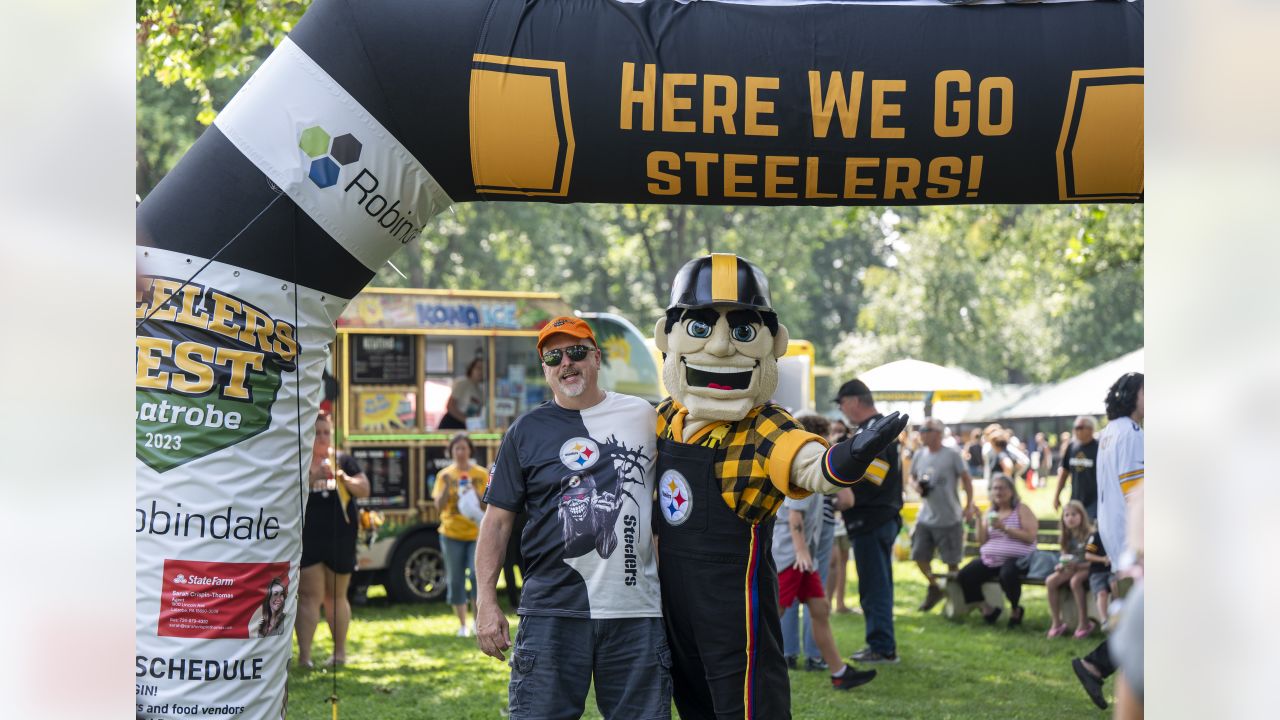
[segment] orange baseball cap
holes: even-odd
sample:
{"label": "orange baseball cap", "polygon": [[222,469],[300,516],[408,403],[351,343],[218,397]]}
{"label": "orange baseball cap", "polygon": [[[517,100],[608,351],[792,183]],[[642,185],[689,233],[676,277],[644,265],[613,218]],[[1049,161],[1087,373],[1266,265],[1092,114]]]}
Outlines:
{"label": "orange baseball cap", "polygon": [[588,324],[579,318],[568,316],[561,316],[552,319],[540,330],[537,340],[537,349],[541,352],[542,346],[550,336],[557,334],[564,334],[576,338],[590,340],[593,345],[597,344],[593,332]]}

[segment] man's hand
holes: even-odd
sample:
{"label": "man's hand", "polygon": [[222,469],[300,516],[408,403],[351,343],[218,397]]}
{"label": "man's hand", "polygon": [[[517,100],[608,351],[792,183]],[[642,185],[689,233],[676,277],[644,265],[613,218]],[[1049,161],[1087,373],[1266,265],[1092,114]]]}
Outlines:
{"label": "man's hand", "polygon": [[979,515],[979,511],[973,504],[969,504],[964,508],[962,517],[965,522],[973,520]]}
{"label": "man's hand", "polygon": [[1061,512],[1061,500],[1060,495],[1055,495],[1053,502],[1053,507],[1055,512]]}
{"label": "man's hand", "polygon": [[859,432],[851,438],[836,444],[829,449],[824,459],[824,473],[832,484],[848,486],[861,479],[866,473],[867,469],[883,450],[896,440],[909,421],[909,416],[893,412]]}
{"label": "man's hand", "polygon": [[503,651],[511,647],[509,625],[497,602],[496,597],[492,600],[478,600],[476,611],[476,634],[478,646],[483,653],[501,661],[505,661],[505,656]]}

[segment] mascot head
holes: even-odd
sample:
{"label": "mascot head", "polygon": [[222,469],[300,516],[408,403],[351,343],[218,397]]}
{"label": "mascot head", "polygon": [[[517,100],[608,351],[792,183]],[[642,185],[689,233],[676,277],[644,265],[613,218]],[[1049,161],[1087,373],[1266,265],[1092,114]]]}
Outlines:
{"label": "mascot head", "polygon": [[732,254],[713,254],[690,261],[679,270],[674,281],[666,314],[655,326],[655,345],[664,353],[663,380],[670,395],[688,409],[690,418],[710,420],[739,420],[751,409],[769,400],[778,384],[777,358],[787,352],[788,330],[779,324],[770,304],[767,281],[759,267]]}

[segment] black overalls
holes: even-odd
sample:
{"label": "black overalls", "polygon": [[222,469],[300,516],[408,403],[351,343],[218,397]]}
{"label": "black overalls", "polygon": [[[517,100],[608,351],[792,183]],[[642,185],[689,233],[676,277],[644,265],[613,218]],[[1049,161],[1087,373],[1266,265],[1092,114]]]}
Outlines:
{"label": "black overalls", "polygon": [[[791,718],[789,682],[782,649],[776,572],[771,553],[773,518],[754,525],[738,517],[722,500],[720,485],[714,475],[717,449],[658,438],[658,505],[683,499],[690,506],[680,511],[673,525],[671,512],[655,507],[654,520],[657,537],[664,620],[673,657],[673,696],[682,720],[764,718],[771,720]],[[678,487],[678,496],[672,497],[671,487]]]}

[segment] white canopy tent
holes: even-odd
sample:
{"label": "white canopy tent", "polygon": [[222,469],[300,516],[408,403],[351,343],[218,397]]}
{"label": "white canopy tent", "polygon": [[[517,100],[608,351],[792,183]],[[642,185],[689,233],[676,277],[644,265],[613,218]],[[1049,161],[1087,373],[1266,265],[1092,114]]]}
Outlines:
{"label": "white canopy tent", "polygon": [[1055,384],[1044,386],[999,411],[998,419],[1069,417],[1081,415],[1101,416],[1105,414],[1105,397],[1110,386],[1122,375],[1129,372],[1144,372],[1145,362],[1145,347],[1134,351]]}
{"label": "white canopy tent", "polygon": [[857,375],[872,391],[877,400],[877,407],[883,412],[899,411],[910,414],[913,425],[924,419],[926,412],[926,394],[935,393],[932,415],[949,424],[960,421],[974,401],[941,402],[947,391],[962,395],[974,392],[984,393],[992,388],[991,382],[965,370],[907,358],[882,365]]}

